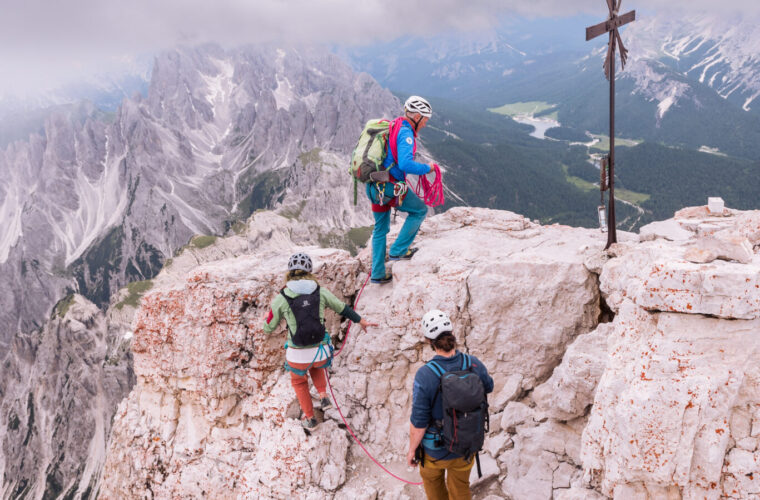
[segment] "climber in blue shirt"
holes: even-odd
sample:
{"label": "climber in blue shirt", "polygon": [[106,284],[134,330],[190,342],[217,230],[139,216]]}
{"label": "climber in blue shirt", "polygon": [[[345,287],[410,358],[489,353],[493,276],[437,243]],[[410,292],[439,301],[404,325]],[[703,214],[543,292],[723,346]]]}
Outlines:
{"label": "climber in blue shirt", "polygon": [[[397,159],[393,153],[390,139],[387,145],[388,153],[383,164],[390,174],[390,181],[383,184],[367,183],[366,191],[371,203],[375,222],[372,237],[372,261],[371,282],[376,283],[386,283],[392,281],[392,274],[386,273],[385,264],[386,238],[390,228],[390,210],[394,207],[408,215],[400,232],[389,251],[389,260],[411,259],[417,249],[410,247],[427,213],[427,207],[419,197],[412,192],[407,190],[405,182],[407,174],[424,175],[432,171],[432,166],[414,160],[416,149],[416,137],[420,130],[425,127],[432,113],[431,105],[424,98],[412,95],[405,103],[405,114],[396,141]],[[378,186],[384,191],[380,194]]]}
{"label": "climber in blue shirt", "polygon": [[[409,448],[406,462],[411,466],[421,465],[420,472],[427,498],[438,499],[454,498],[459,499],[470,498],[469,483],[470,472],[473,465],[472,456],[466,457],[447,448],[444,442],[445,429],[441,377],[448,372],[455,372],[463,379],[463,367],[468,365],[468,371],[479,379],[484,394],[492,393],[495,384],[482,362],[477,357],[459,352],[450,317],[444,312],[439,310],[430,310],[422,319],[425,338],[431,345],[436,354],[430,362],[419,368],[414,378],[410,424]],[[421,445],[422,453],[418,462],[418,449]],[[485,429],[480,426],[481,440]],[[463,432],[464,435],[472,437],[471,433]],[[451,392],[447,397],[455,397]]]}

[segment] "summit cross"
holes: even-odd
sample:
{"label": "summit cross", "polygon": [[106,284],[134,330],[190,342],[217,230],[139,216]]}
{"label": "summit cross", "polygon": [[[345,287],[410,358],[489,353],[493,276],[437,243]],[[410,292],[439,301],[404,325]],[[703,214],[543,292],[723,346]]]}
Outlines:
{"label": "summit cross", "polygon": [[[624,46],[618,28],[635,20],[635,10],[622,15],[618,15],[622,0],[606,0],[609,10],[609,17],[607,21],[586,28],[586,42],[606,33],[609,35],[609,39],[606,58],[604,64],[605,77],[610,81],[610,130],[609,139],[610,143],[609,154],[600,165],[601,175],[600,190],[605,191],[605,177],[609,180],[607,182],[609,189],[609,214],[607,221],[608,240],[605,249],[609,248],[611,244],[617,242],[615,219],[614,178],[615,152],[614,148],[615,144],[615,70],[616,62],[615,53],[618,45],[620,50],[621,69],[624,69],[627,59],[628,51]],[[608,166],[608,174],[605,176],[605,166]],[[604,208],[602,204],[600,211]]]}

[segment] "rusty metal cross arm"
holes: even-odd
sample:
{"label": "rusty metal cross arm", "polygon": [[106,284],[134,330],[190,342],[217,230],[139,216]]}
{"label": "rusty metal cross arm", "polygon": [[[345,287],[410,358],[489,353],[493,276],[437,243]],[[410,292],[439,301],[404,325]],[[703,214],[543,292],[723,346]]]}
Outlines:
{"label": "rusty metal cross arm", "polygon": [[635,10],[634,10],[620,16],[612,16],[609,20],[590,27],[586,27],[586,42],[605,33],[615,30],[618,28],[635,20]]}

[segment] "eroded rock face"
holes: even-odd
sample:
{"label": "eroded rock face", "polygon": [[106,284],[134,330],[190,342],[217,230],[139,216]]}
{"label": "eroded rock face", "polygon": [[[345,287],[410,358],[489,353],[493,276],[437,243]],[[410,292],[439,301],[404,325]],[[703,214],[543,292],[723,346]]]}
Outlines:
{"label": "eroded rock face", "polygon": [[[602,252],[603,240],[596,231],[558,226],[539,226],[513,213],[458,207],[426,220],[416,242],[420,249],[412,260],[395,262],[393,284],[365,287],[357,308],[363,316],[382,325],[365,333],[353,328],[331,371],[331,385],[347,422],[374,457],[401,476],[416,480],[417,475],[401,465],[408,441],[408,418],[414,373],[433,355],[420,336],[419,319],[427,309],[438,308],[450,312],[461,348],[481,358],[495,378],[490,427],[482,454],[487,476],[474,484],[475,498],[747,498],[756,493],[760,434],[760,366],[755,362],[760,348],[756,252],[749,264],[719,260],[704,264],[686,262],[683,254],[703,237],[732,233],[754,242],[756,214],[730,212],[724,217],[699,219],[700,209],[651,229],[643,242],[628,236],[606,257]],[[133,347],[138,384],[117,413],[101,490],[103,498],[195,496],[209,497],[422,498],[421,490],[387,478],[348,439],[335,409],[318,416],[325,421],[308,438],[299,427],[288,375],[281,369],[283,332],[266,338],[258,324],[280,282],[291,246],[276,230],[258,252],[193,268],[188,259],[162,275],[140,309]],[[354,301],[367,276],[368,250],[354,258],[341,251],[307,248],[318,264],[318,279],[345,301]],[[340,347],[346,326],[331,315],[328,327]]]}
{"label": "eroded rock face", "polygon": [[[158,498],[183,497],[224,498],[280,498],[296,496],[319,498],[323,491],[333,491],[345,481],[348,443],[333,421],[322,425],[307,439],[298,421],[285,417],[294,395],[283,366],[282,335],[270,338],[261,331],[261,312],[282,285],[282,275],[273,271],[283,269],[288,257],[277,256],[263,259],[248,257],[226,260],[197,268],[177,284],[169,280],[165,287],[146,295],[137,318],[133,346],[138,386],[118,409],[101,491],[101,498],[136,498],[151,494]],[[326,286],[344,300],[348,292],[353,293],[359,264],[345,250],[312,251],[318,263],[317,272]],[[327,324],[332,331],[340,330],[334,317]]]}
{"label": "eroded rock face", "polygon": [[17,337],[10,348],[4,364],[4,377],[0,391],[0,413],[3,417],[0,427],[0,470],[4,470],[4,485],[0,492],[3,498],[40,498],[60,495],[76,498],[93,495],[97,490],[115,406],[128,394],[134,381],[131,369],[131,355],[123,340],[124,326],[118,317],[108,316],[82,296],[74,295],[58,308],[45,328],[34,334]]}
{"label": "eroded rock face", "polygon": [[728,234],[749,238],[756,230],[757,212],[713,218],[696,209],[679,212],[682,226],[693,233],[693,238],[669,241],[659,239],[626,248],[621,257],[608,262],[601,276],[601,285],[609,304],[617,313],[608,346],[609,361],[598,388],[583,439],[582,460],[590,480],[605,495],[624,498],[746,498],[760,491],[754,480],[759,465],[755,458],[757,444],[751,437],[751,424],[760,404],[760,365],[756,362],[760,345],[760,259],[756,253],[748,263],[716,261],[704,264],[688,263],[681,255],[706,237],[715,238]]}
{"label": "eroded rock face", "polygon": [[[259,322],[274,293],[281,287],[288,251],[272,256],[240,257],[198,267],[180,279],[167,278],[145,297],[137,320],[133,348],[138,385],[118,410],[101,492],[104,498],[144,495],[150,489],[158,497],[197,494],[199,478],[213,473],[215,482],[201,481],[209,498],[225,493],[244,498],[251,494],[269,497],[291,494],[328,498],[343,485],[363,492],[346,472],[348,440],[332,421],[336,411],[328,411],[328,420],[307,439],[296,420],[285,417],[295,397],[283,368],[282,336],[265,337]],[[504,398],[516,398],[550,376],[572,339],[594,329],[599,312],[598,279],[582,265],[589,247],[603,245],[594,231],[556,226],[542,228],[515,214],[481,209],[459,208],[429,219],[419,238],[420,250],[412,261],[395,263],[393,286],[367,286],[358,307],[362,315],[383,325],[364,334],[353,328],[345,348],[335,361],[331,381],[338,401],[351,426],[375,457],[384,462],[399,463],[406,452],[412,381],[416,370],[433,354],[421,341],[419,321],[426,310],[436,307],[450,311],[462,348],[482,359],[496,379],[496,393],[512,392]],[[346,252],[310,249],[321,282],[344,300],[350,301],[362,285],[370,254],[366,252],[353,259]],[[488,463],[492,463],[508,445],[507,436],[494,421]],[[344,329],[333,315],[327,328],[338,336]],[[499,474],[492,470],[488,482],[497,481]],[[419,496],[419,489],[407,488],[407,494]],[[266,462],[267,472],[254,474]]]}

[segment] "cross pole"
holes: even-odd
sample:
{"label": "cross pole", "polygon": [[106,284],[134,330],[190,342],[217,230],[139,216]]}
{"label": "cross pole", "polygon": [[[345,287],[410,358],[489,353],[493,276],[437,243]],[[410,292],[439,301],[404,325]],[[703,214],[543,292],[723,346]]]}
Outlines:
{"label": "cross pole", "polygon": [[[607,21],[586,28],[586,42],[605,33],[609,33],[608,49],[604,65],[605,75],[610,83],[610,132],[609,136],[610,144],[609,154],[607,163],[609,167],[608,182],[609,189],[608,240],[605,249],[609,248],[611,244],[617,242],[615,216],[614,183],[615,147],[615,69],[616,63],[615,52],[619,44],[622,70],[624,69],[627,58],[627,51],[622,42],[618,28],[635,20],[635,10],[622,15],[618,15],[622,0],[606,0],[609,10],[609,17]],[[600,167],[604,169],[604,161]]]}

